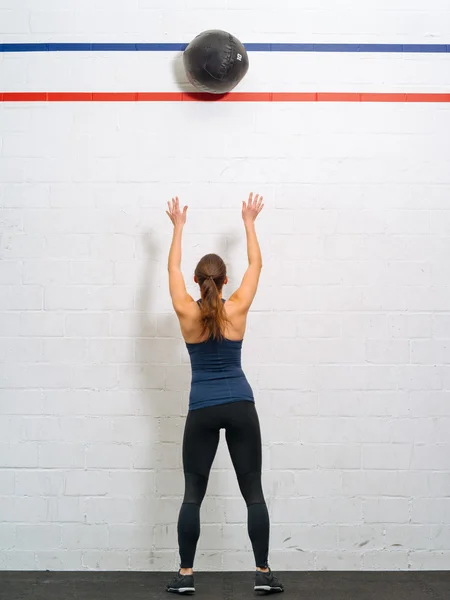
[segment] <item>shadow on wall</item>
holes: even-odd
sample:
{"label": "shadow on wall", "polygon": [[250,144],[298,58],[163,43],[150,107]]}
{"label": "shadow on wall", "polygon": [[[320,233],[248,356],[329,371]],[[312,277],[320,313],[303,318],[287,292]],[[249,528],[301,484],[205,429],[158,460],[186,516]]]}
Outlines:
{"label": "shadow on wall", "polygon": [[[182,52],[174,58],[172,65],[172,71],[175,83],[180,91],[186,93],[190,97],[194,97],[199,100],[199,90],[189,82],[183,62],[183,54]],[[203,92],[201,95],[201,99],[206,102],[220,101],[227,94],[214,94]]]}
{"label": "shadow on wall", "polygon": [[[137,299],[136,364],[144,403],[143,414],[149,415],[151,444],[142,446],[140,453],[151,452],[152,456],[141,456],[136,468],[143,464],[148,470],[149,481],[154,481],[154,488],[150,493],[152,497],[141,503],[142,510],[137,511],[136,523],[151,534],[146,551],[142,550],[136,566],[144,570],[177,570],[179,562],[176,527],[184,490],[184,481],[182,467],[182,443],[185,421],[187,413],[191,374],[188,354],[180,330],[178,320],[174,312],[156,312],[156,293],[169,295],[166,265],[168,245],[162,250],[162,239],[155,231],[149,231],[142,236],[145,257],[141,288]],[[220,498],[227,495],[225,482],[221,485],[216,478],[216,484],[212,492],[214,496],[202,509],[202,517],[207,522],[224,521],[224,506]],[[221,556],[221,539],[216,539],[213,548],[206,547],[200,540],[197,556],[198,567],[214,565]],[[217,252],[226,262],[234,237],[224,236],[218,243]],[[184,269],[184,274],[189,292],[199,298],[198,287],[194,288],[191,274]],[[229,268],[229,279],[233,278],[232,268]],[[148,514],[150,506],[153,514]],[[194,258],[200,260],[200,255]]]}
{"label": "shadow on wall", "polygon": [[174,550],[176,546],[175,515],[171,515],[170,507],[174,505],[182,491],[181,453],[180,448],[181,425],[184,418],[183,407],[186,396],[183,391],[181,382],[188,377],[188,367],[181,364],[180,338],[178,323],[175,314],[159,312],[157,306],[161,304],[157,296],[167,284],[166,270],[161,267],[167,261],[161,250],[161,241],[155,231],[147,231],[141,238],[144,259],[141,283],[136,303],[136,365],[142,397],[144,414],[150,415],[148,437],[151,443],[141,448],[141,462],[149,469],[148,478],[153,483],[150,501],[142,504],[143,510],[137,514],[137,522],[148,531],[147,549],[136,566],[145,570],[171,570],[175,568],[177,556]]}
{"label": "shadow on wall", "polygon": [[172,71],[175,82],[180,91],[190,93],[196,91],[195,87],[190,83],[187,77],[186,71],[184,67],[183,58],[183,52],[178,53],[172,61]]}

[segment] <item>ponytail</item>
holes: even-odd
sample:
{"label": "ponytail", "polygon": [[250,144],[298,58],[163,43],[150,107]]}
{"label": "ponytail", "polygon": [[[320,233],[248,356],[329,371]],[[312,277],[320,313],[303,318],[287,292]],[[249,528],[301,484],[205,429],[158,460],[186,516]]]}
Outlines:
{"label": "ponytail", "polygon": [[212,277],[207,277],[202,283],[200,287],[201,291],[202,300],[200,304],[202,331],[202,336],[208,331],[209,337],[219,341],[223,341],[224,337],[223,333],[228,319],[225,312],[223,303],[216,284]]}
{"label": "ponytail", "polygon": [[225,326],[229,323],[220,294],[226,279],[226,266],[222,259],[216,254],[210,254],[203,257],[196,267],[195,274],[196,278],[200,286],[201,300],[199,303],[201,314],[201,321],[202,329],[201,338],[208,332],[208,338],[212,338],[219,341],[223,341]]}

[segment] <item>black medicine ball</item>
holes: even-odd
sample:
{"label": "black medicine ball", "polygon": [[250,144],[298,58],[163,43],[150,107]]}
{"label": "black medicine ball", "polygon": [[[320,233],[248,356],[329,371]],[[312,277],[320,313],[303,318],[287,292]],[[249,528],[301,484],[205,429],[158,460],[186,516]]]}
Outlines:
{"label": "black medicine ball", "polygon": [[219,30],[211,30],[202,33],[195,38],[186,49],[183,56],[184,64],[189,80],[199,90],[215,94],[225,94],[235,88],[247,73],[249,66],[249,61],[247,53],[242,43],[235,37],[229,33]]}

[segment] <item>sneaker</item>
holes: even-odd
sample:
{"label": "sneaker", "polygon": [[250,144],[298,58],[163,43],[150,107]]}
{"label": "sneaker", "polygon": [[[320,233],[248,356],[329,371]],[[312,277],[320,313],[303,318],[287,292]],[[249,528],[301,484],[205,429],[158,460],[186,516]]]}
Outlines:
{"label": "sneaker", "polygon": [[195,593],[194,580],[194,576],[190,575],[182,576],[179,571],[176,576],[167,586],[167,592],[175,593],[180,594],[185,594],[187,595]]}
{"label": "sneaker", "polygon": [[273,593],[277,593],[284,592],[284,587],[278,579],[272,572],[269,568],[269,571],[267,572],[256,571],[255,578],[255,583],[254,590],[260,592]]}

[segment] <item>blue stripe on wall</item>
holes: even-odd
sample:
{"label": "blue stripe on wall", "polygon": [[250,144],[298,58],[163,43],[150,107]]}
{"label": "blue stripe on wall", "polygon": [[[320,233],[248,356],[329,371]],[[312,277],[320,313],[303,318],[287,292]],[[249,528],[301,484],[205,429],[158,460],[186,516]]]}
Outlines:
{"label": "blue stripe on wall", "polygon": [[[249,43],[244,45],[248,51],[255,52],[306,52],[353,53],[357,52],[376,53],[450,53],[450,44],[331,44],[261,43]],[[95,51],[110,52],[118,51],[123,52],[132,52],[136,51],[151,52],[183,51],[187,47],[187,43],[13,43],[9,44],[0,44],[0,52],[16,53],[39,52],[91,52]]]}

